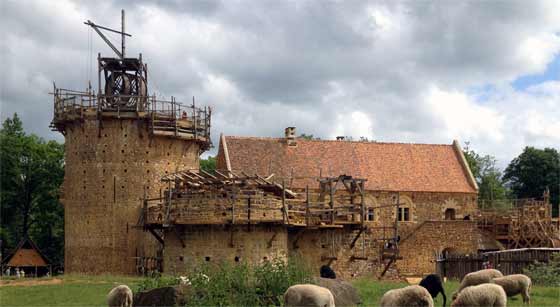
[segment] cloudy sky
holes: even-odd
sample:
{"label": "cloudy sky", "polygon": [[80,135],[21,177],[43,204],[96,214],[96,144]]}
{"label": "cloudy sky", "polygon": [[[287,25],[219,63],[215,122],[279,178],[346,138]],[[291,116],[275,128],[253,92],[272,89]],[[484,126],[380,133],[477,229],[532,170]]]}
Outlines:
{"label": "cloudy sky", "polygon": [[49,139],[63,140],[62,136],[47,129],[52,116],[52,99],[48,94],[55,80],[58,87],[85,89],[88,80],[95,80],[97,51],[109,57],[113,52],[82,22],[89,19],[104,26],[120,27],[120,9],[125,8],[127,16],[127,31],[134,36],[127,41],[127,55],[142,53],[150,72],[150,92],[168,98],[172,95],[187,102],[195,95],[198,103],[214,107],[212,134],[216,144],[219,135],[282,136],[284,127],[296,125],[298,132],[329,139],[341,135],[393,142],[450,143],[455,139],[466,142],[475,150],[496,156],[503,168],[525,145],[560,148],[560,1],[554,1],[441,1],[436,3],[421,1],[226,1],[16,1],[2,0],[0,4],[1,120],[16,112],[23,118],[26,130]]}

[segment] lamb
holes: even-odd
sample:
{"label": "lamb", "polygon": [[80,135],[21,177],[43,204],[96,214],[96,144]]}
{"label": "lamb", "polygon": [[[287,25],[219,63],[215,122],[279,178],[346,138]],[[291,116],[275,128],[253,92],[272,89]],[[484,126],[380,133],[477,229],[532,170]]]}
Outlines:
{"label": "lamb", "polygon": [[333,307],[335,306],[333,294],[326,288],[315,285],[309,284],[300,284],[289,287],[284,294],[284,306],[288,307],[293,306],[302,306],[325,307]]}
{"label": "lamb", "polygon": [[530,278],[523,274],[514,274],[512,275],[507,275],[503,277],[493,278],[491,282],[500,286],[504,289],[506,294],[508,297],[518,295],[516,294],[521,294],[523,298],[523,303],[530,303],[530,297],[529,293],[531,288],[532,283]]}
{"label": "lamb", "polygon": [[124,285],[119,285],[111,290],[107,296],[108,307],[131,307],[133,302],[133,295],[131,290],[128,286]]}
{"label": "lamb", "polygon": [[394,289],[386,292],[381,299],[380,304],[381,307],[398,306],[413,306],[411,307],[422,306],[433,307],[434,305],[432,297],[426,288],[416,285],[412,285],[414,286],[410,286],[398,289]]}
{"label": "lamb", "polygon": [[479,285],[466,287],[459,293],[456,299],[452,302],[451,307],[475,307],[480,306],[505,307],[507,302],[507,297],[503,288],[495,284],[484,283]]}
{"label": "lamb", "polygon": [[325,278],[336,279],[336,274],[332,268],[331,267],[327,265],[323,265],[320,269],[320,277]]}
{"label": "lamb", "polygon": [[433,299],[440,293],[442,294],[443,298],[443,306],[445,307],[446,303],[446,297],[443,286],[442,281],[439,275],[435,274],[430,274],[426,276],[420,281],[419,285],[427,289]]}
{"label": "lamb", "polygon": [[462,290],[467,287],[491,282],[492,278],[503,277],[503,275],[500,271],[493,269],[484,269],[479,271],[471,272],[464,276],[458,289],[453,293],[452,299],[454,300]]}

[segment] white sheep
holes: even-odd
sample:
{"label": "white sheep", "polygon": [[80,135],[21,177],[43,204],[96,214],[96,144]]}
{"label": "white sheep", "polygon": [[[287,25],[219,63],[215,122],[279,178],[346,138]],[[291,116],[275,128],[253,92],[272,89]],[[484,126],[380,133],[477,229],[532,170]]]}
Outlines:
{"label": "white sheep", "polygon": [[453,294],[452,299],[456,299],[457,295],[465,288],[469,286],[473,286],[485,283],[490,283],[493,278],[502,277],[504,276],[500,271],[493,269],[485,269],[469,273],[464,276],[459,287]]}
{"label": "white sheep", "polygon": [[300,284],[289,287],[284,294],[284,306],[288,307],[303,306],[326,307],[335,307],[334,297],[330,290],[326,288],[311,284]]}
{"label": "white sheep", "polygon": [[133,295],[131,290],[128,286],[124,285],[119,285],[111,290],[107,296],[107,302],[109,307],[131,307],[133,302]]}
{"label": "white sheep", "polygon": [[456,299],[452,302],[451,307],[477,307],[479,306],[505,307],[507,302],[507,297],[503,288],[495,284],[485,283],[480,285],[465,287],[458,295]]}
{"label": "white sheep", "polygon": [[425,288],[418,285],[413,285],[398,289],[394,289],[386,292],[381,299],[380,304],[381,307],[399,306],[422,306],[433,307],[434,305],[432,297],[428,291]]}
{"label": "white sheep", "polygon": [[508,297],[518,295],[516,294],[521,294],[523,298],[523,303],[530,303],[530,297],[529,293],[531,288],[531,279],[527,276],[523,274],[514,274],[512,275],[507,275],[503,277],[495,278],[492,279],[492,283],[496,284],[502,287]]}

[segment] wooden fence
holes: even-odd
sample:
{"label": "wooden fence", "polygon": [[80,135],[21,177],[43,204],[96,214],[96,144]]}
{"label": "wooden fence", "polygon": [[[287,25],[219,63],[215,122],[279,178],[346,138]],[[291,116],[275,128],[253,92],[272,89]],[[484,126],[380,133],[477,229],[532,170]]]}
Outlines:
{"label": "wooden fence", "polygon": [[471,254],[436,254],[436,271],[441,276],[450,279],[461,279],[468,273],[483,269],[490,268],[498,269],[505,275],[523,273],[523,269],[536,262],[548,263],[553,253],[560,253],[560,248],[525,248],[521,249],[517,249]]}

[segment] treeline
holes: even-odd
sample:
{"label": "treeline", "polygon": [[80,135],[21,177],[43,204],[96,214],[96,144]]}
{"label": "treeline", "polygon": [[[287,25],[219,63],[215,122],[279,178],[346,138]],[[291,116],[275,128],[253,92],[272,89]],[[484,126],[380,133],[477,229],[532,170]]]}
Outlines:
{"label": "treeline", "polygon": [[64,146],[56,141],[47,141],[32,134],[28,135],[24,131],[22,122],[15,113],[14,116],[5,120],[0,131],[0,198],[1,212],[0,238],[2,257],[6,257],[25,235],[30,236],[53,264],[62,265],[64,258],[64,210],[59,200],[59,188],[63,181],[64,173]]}
{"label": "treeline", "polygon": [[511,161],[504,171],[500,170],[496,165],[496,159],[490,155],[481,155],[470,149],[468,143],[464,150],[464,153],[471,170],[479,187],[479,202],[485,202],[490,204],[497,201],[518,198],[531,198],[542,199],[544,191],[549,191],[551,203],[553,204],[553,215],[558,217],[558,212],[560,188],[560,154],[558,150],[553,148],[538,149],[533,147],[525,147],[522,153]]}

